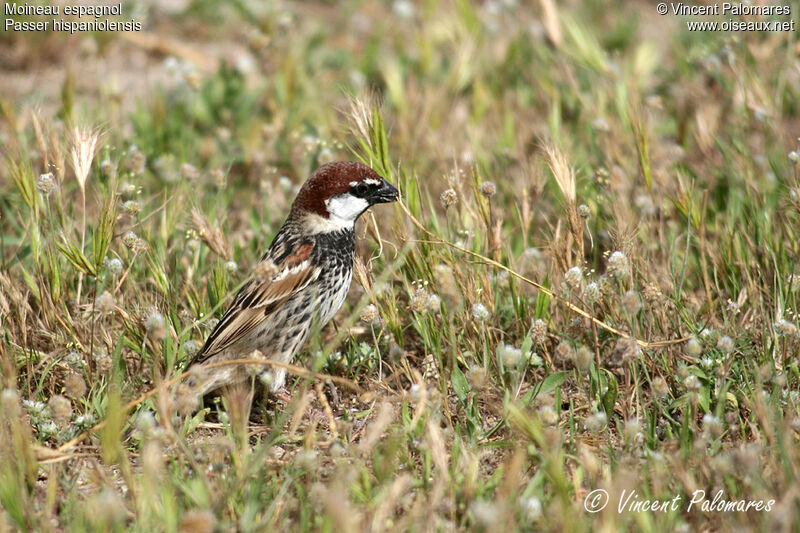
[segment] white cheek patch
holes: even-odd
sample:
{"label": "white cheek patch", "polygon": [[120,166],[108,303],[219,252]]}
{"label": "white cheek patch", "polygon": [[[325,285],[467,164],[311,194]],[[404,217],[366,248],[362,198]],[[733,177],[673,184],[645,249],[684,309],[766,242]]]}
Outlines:
{"label": "white cheek patch", "polygon": [[369,206],[367,200],[345,193],[328,199],[325,203],[330,216],[331,221],[339,224],[343,226],[352,226],[355,221]]}

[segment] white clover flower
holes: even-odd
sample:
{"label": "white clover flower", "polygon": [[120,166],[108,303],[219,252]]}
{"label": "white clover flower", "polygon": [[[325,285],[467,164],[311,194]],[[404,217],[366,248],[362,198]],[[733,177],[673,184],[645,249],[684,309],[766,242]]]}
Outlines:
{"label": "white clover flower", "polygon": [[183,343],[182,347],[184,352],[189,356],[195,355],[199,351],[201,347],[200,343],[194,340],[190,339]]}
{"label": "white clover flower", "polygon": [[585,426],[587,430],[591,431],[596,433],[602,430],[606,425],[608,421],[608,417],[604,411],[598,411],[586,418],[585,422]]}
{"label": "white clover flower", "polygon": [[542,319],[536,319],[533,323],[531,327],[531,337],[535,344],[542,344],[546,340],[547,330],[547,323]]}
{"label": "white clover flower", "polygon": [[522,350],[506,343],[499,343],[496,349],[496,355],[500,361],[502,361],[503,365],[507,367],[517,367],[522,361]]}
{"label": "white clover flower", "polygon": [[44,174],[41,174],[39,178],[36,183],[36,188],[45,196],[49,196],[51,192],[55,189],[56,183],[54,177],[52,173],[48,173]]}
{"label": "white clover flower", "polygon": [[55,437],[58,432],[58,428],[55,422],[51,420],[43,422],[37,426],[41,437],[46,439]]}
{"label": "white clover flower", "polygon": [[472,306],[471,312],[473,319],[478,322],[484,322],[489,318],[490,314],[487,308],[481,303],[477,303]]}
{"label": "white clover flower", "polygon": [[117,258],[113,258],[106,261],[106,266],[112,275],[118,275],[122,271],[123,267],[122,261]]}
{"label": "white clover flower", "polygon": [[571,268],[566,272],[565,276],[565,280],[568,285],[573,289],[579,288],[583,280],[583,276],[582,269],[576,266]]}
{"label": "white clover flower", "polygon": [[622,299],[622,305],[623,307],[629,315],[636,315],[640,311],[642,307],[642,303],[638,293],[636,291],[630,290],[625,293]]}
{"label": "white clover flower", "polygon": [[584,289],[583,296],[585,301],[590,305],[595,303],[601,298],[601,293],[599,285],[595,282],[590,282]]}
{"label": "white clover flower", "polygon": [[734,340],[728,336],[722,336],[718,341],[716,346],[718,350],[719,350],[726,354],[730,354],[734,350],[735,346]]}
{"label": "white clover flower", "polygon": [[23,405],[33,417],[40,417],[45,415],[47,405],[42,401],[28,400],[26,399],[22,401]]}
{"label": "white clover flower", "polygon": [[697,338],[693,336],[687,342],[686,349],[688,354],[695,358],[700,356],[702,353],[702,344]]}
{"label": "white clover flower", "polygon": [[445,210],[456,204],[458,200],[458,196],[456,191],[452,188],[448,188],[440,194],[440,203]]}
{"label": "white clover flower", "polygon": [[495,195],[497,191],[496,185],[493,182],[487,181],[482,183],[479,189],[481,194],[485,197],[489,198]]}
{"label": "white clover flower", "polygon": [[527,498],[521,498],[519,503],[523,516],[529,522],[537,521],[542,515],[542,504],[538,497],[531,497]]}
{"label": "white clover flower", "polygon": [[683,382],[685,387],[692,392],[697,392],[701,389],[701,384],[698,378],[694,374],[690,374],[685,377]]}
{"label": "white clover flower", "polygon": [[792,336],[796,336],[798,334],[798,330],[797,326],[793,323],[789,321],[784,319],[776,320],[774,327],[777,334],[788,337]]}
{"label": "white clover flower", "polygon": [[140,206],[138,202],[134,200],[128,200],[123,203],[122,208],[125,212],[131,215],[137,215],[140,211]]}
{"label": "white clover flower", "polygon": [[619,279],[621,279],[629,275],[630,267],[629,261],[626,255],[620,251],[614,251],[608,259],[608,269],[610,274]]}
{"label": "white clover flower", "polygon": [[225,264],[225,268],[227,272],[232,273],[237,271],[238,269],[238,265],[236,262],[231,260],[232,261],[227,261]]}

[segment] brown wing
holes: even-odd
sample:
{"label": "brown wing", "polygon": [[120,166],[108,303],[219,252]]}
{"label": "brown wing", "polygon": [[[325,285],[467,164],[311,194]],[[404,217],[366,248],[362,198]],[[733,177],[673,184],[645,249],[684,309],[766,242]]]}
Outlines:
{"label": "brown wing", "polygon": [[[311,284],[319,277],[320,271],[319,267],[313,266],[310,259],[314,244],[309,241],[297,247],[292,253],[285,255],[281,264],[276,264],[277,273],[265,281],[253,280],[243,287],[208,338],[204,346],[191,362],[189,366],[202,363],[212,356],[235,344],[258,325],[269,318],[275,311],[295,294]],[[242,354],[243,358],[249,354]]]}

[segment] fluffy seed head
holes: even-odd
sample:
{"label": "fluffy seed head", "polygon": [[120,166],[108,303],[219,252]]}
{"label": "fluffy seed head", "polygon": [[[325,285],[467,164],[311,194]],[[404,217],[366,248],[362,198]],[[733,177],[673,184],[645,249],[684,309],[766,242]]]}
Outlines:
{"label": "fluffy seed head", "polygon": [[103,374],[108,374],[112,367],[113,362],[111,357],[107,353],[103,352],[96,353],[94,356],[95,363],[99,372]]}
{"label": "fluffy seed head", "polygon": [[626,255],[620,251],[614,251],[608,259],[608,269],[611,274],[618,279],[622,279],[628,276],[630,267],[628,259]]}
{"label": "fluffy seed head", "polygon": [[583,276],[582,269],[576,266],[571,268],[566,272],[565,279],[566,283],[573,289],[579,288],[583,280]]}
{"label": "fluffy seed head", "polygon": [[586,302],[590,305],[594,304],[600,299],[601,293],[599,285],[595,282],[590,282],[584,289],[583,296]]}
{"label": "fluffy seed head", "polygon": [[113,258],[107,261],[106,266],[112,275],[117,275],[122,271],[123,265],[121,260],[117,258]]}
{"label": "fluffy seed head", "polygon": [[380,315],[377,306],[373,304],[368,304],[363,310],[361,314],[360,319],[364,323],[372,325],[380,321]]}
{"label": "fluffy seed head", "polygon": [[695,393],[700,391],[702,385],[698,378],[694,374],[690,374],[685,377],[683,382],[685,387],[690,391]]}
{"label": "fluffy seed head", "polygon": [[197,341],[190,339],[183,343],[183,349],[187,356],[192,356],[196,354],[200,350],[201,346]]}
{"label": "fluffy seed head", "polygon": [[159,341],[164,339],[167,333],[165,320],[162,314],[154,310],[145,317],[144,322],[145,329],[148,335],[154,340]]}
{"label": "fluffy seed head", "polygon": [[483,322],[487,320],[490,315],[488,309],[481,303],[475,303],[472,307],[471,311],[473,319],[477,322]]}
{"label": "fluffy seed head", "polygon": [[445,210],[451,207],[456,204],[458,200],[458,196],[456,192],[453,188],[449,188],[440,194],[440,203]]}
{"label": "fluffy seed head", "polygon": [[199,172],[195,166],[187,162],[182,164],[180,168],[180,173],[183,179],[190,181],[196,181],[199,176]]}
{"label": "fluffy seed head", "polygon": [[662,377],[658,376],[653,379],[652,384],[653,393],[658,397],[663,398],[667,396],[669,392],[669,388],[667,382]]}
{"label": "fluffy seed head", "polygon": [[106,314],[112,312],[115,307],[115,299],[108,291],[104,291],[101,295],[96,298],[95,302],[95,306],[98,311],[102,314]]}
{"label": "fluffy seed head", "polygon": [[531,336],[535,344],[542,344],[546,341],[547,327],[547,323],[542,319],[536,319],[533,323],[531,329]]}
{"label": "fluffy seed head", "polygon": [[593,354],[590,348],[584,345],[581,345],[574,355],[574,363],[576,367],[580,370],[585,370],[589,368],[593,360]]}
{"label": "fluffy seed head", "polygon": [[776,321],[774,326],[776,333],[783,336],[790,337],[797,336],[798,332],[797,326],[793,323],[785,319],[781,319]]}
{"label": "fluffy seed head", "polygon": [[53,416],[53,419],[60,424],[63,424],[69,421],[72,415],[72,407],[69,399],[60,395],[53,395],[48,402],[48,406]]}
{"label": "fluffy seed head", "polygon": [[49,196],[51,192],[55,189],[56,183],[54,177],[52,173],[48,173],[44,174],[41,174],[39,178],[36,183],[36,188],[45,196]]}
{"label": "fluffy seed head", "polygon": [[472,387],[478,389],[482,389],[486,382],[486,370],[482,366],[476,365],[472,365],[469,370],[467,374],[467,378]]}
{"label": "fluffy seed head", "polygon": [[687,351],[691,356],[695,357],[699,357],[702,352],[702,345],[696,337],[691,337],[687,343]]}
{"label": "fluffy seed head", "polygon": [[482,183],[480,187],[480,192],[484,197],[490,198],[496,194],[497,190],[496,185],[492,182],[487,181]]}
{"label": "fluffy seed head", "polygon": [[726,354],[730,354],[734,350],[735,344],[732,338],[728,336],[721,336],[717,343],[717,348],[721,351]]}
{"label": "fluffy seed head", "polygon": [[555,350],[555,355],[558,362],[562,364],[572,359],[573,347],[566,341],[561,341],[557,346]]}
{"label": "fluffy seed head", "polygon": [[631,290],[626,292],[622,299],[623,307],[629,315],[636,315],[641,309],[642,305],[640,297],[636,291]]}
{"label": "fluffy seed head", "polygon": [[500,343],[496,349],[496,355],[502,362],[504,366],[511,368],[518,366],[522,361],[522,352],[520,349],[508,344]]}
{"label": "fluffy seed head", "polygon": [[76,372],[70,372],[66,377],[64,381],[64,390],[67,396],[76,399],[82,398],[86,392],[86,385],[82,376]]}
{"label": "fluffy seed head", "polygon": [[602,430],[606,425],[608,421],[608,417],[604,411],[599,411],[586,418],[585,423],[586,429],[592,432],[596,433]]}

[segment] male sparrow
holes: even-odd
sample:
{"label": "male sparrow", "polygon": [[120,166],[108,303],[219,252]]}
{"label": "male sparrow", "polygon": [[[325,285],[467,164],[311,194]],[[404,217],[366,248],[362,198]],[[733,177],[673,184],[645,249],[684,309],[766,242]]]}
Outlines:
{"label": "male sparrow", "polygon": [[[294,201],[288,216],[266,252],[254,267],[252,277],[239,292],[200,350],[186,367],[195,369],[191,379],[197,393],[202,396],[220,387],[245,381],[249,374],[242,366],[226,366],[204,369],[207,364],[249,357],[257,349],[268,359],[288,363],[304,345],[315,323],[321,327],[331,319],[343,304],[351,283],[354,257],[354,223],[373,204],[393,202],[398,198],[398,190],[366,165],[356,162],[332,162],[319,167],[303,185]],[[285,371],[281,369],[270,370],[272,392],[278,391],[285,383]]]}

